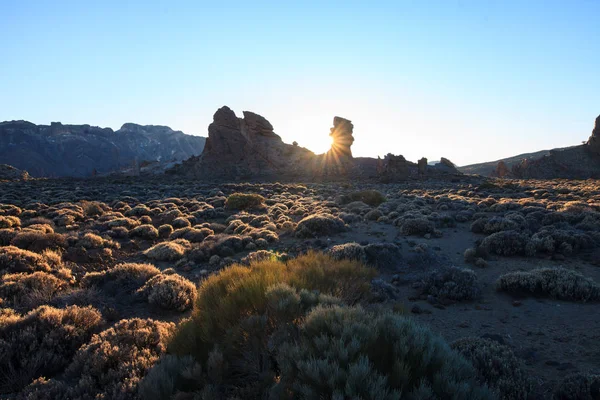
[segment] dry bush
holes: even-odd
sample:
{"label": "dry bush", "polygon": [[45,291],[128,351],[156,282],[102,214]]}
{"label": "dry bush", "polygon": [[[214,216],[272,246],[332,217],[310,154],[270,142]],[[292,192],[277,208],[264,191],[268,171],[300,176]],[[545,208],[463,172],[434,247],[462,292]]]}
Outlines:
{"label": "dry bush", "polygon": [[81,201],[80,204],[82,209],[85,216],[90,217],[94,217],[103,215],[105,211],[111,210],[106,204],[96,201]]}
{"label": "dry bush", "polygon": [[39,231],[21,231],[11,241],[11,245],[27,250],[37,252],[41,252],[47,249],[63,249],[68,245],[64,235],[56,233],[46,233]]}
{"label": "dry bush", "polygon": [[129,231],[129,237],[139,237],[145,240],[156,240],[159,236],[159,230],[152,225],[148,224],[144,224],[137,227]]}
{"label": "dry bush", "polygon": [[184,228],[192,226],[188,218],[184,217],[178,217],[173,220],[171,224],[173,227],[174,228]]}
{"label": "dry bush", "polygon": [[81,280],[81,287],[88,288],[95,286],[109,292],[132,292],[142,286],[151,278],[159,274],[160,270],[153,265],[149,264],[133,263],[123,263],[101,272],[89,272],[84,275]]}
{"label": "dry bush", "polygon": [[38,271],[31,274],[26,273],[7,274],[1,277],[0,286],[0,297],[4,299],[6,303],[15,308],[31,309],[43,304],[49,303],[54,297],[70,288],[70,282],[45,272]]}
{"label": "dry bush", "polygon": [[68,364],[78,348],[89,340],[93,333],[102,323],[101,313],[90,307],[69,306],[64,309],[58,309],[47,306],[42,306],[21,317],[16,315],[0,317],[0,354],[3,361],[0,365],[0,393],[4,394],[20,390],[34,379],[42,376],[50,377],[60,372]]}
{"label": "dry bush", "polygon": [[164,242],[157,244],[146,250],[142,253],[148,258],[159,261],[173,261],[181,259],[185,254],[191,247],[190,242],[184,239],[177,239],[172,241]]}
{"label": "dry bush", "polygon": [[298,223],[295,230],[295,235],[300,238],[306,238],[331,235],[345,231],[346,227],[343,220],[330,214],[315,214],[304,218],[300,221]]}
{"label": "dry bush", "polygon": [[265,198],[257,194],[245,193],[234,193],[229,196],[225,202],[225,208],[231,210],[241,210],[260,209],[265,208]]}
{"label": "dry bush", "polygon": [[50,233],[54,233],[54,228],[49,224],[32,224],[23,228],[23,231],[35,231],[48,234]]}
{"label": "dry bush", "polygon": [[532,385],[522,368],[521,364],[510,348],[493,340],[478,338],[463,338],[452,343],[451,347],[472,363],[476,370],[478,379],[480,383],[486,385],[498,393],[500,399],[505,400],[528,400],[532,390]]}
{"label": "dry bush", "polygon": [[89,250],[90,249],[115,248],[116,250],[120,247],[119,243],[109,239],[106,239],[94,233],[88,232],[79,237],[76,242],[77,245]]}
{"label": "dry bush", "polygon": [[568,300],[585,302],[588,301],[596,301],[600,300],[600,286],[590,278],[584,276],[577,272],[562,268],[549,267],[536,269],[526,272],[513,272],[502,275],[498,280],[496,284],[498,290],[516,294],[530,294],[536,296],[549,297],[562,300]]}
{"label": "dry bush", "polygon": [[21,221],[19,217],[13,216],[0,216],[0,228],[17,228],[21,226]]}
{"label": "dry bush", "polygon": [[344,259],[354,260],[365,263],[367,260],[367,255],[364,247],[357,243],[353,242],[333,246],[328,252],[335,260],[339,260]]}
{"label": "dry bush", "polygon": [[160,226],[159,225],[158,231],[159,237],[162,238],[167,238],[172,234],[174,230],[172,226],[168,224],[164,224]]}
{"label": "dry bush", "polygon": [[7,246],[3,247],[0,247],[0,274],[5,273],[29,272],[40,271],[50,272],[51,268],[47,259],[40,254],[25,250],[12,246]]}
{"label": "dry bush", "polygon": [[0,229],[0,246],[8,246],[12,240],[19,232],[19,230],[17,230],[10,228],[2,228],[4,229]]}
{"label": "dry bush", "polygon": [[140,222],[134,219],[125,217],[120,217],[122,218],[115,218],[107,221],[105,224],[108,229],[111,229],[117,227],[123,227],[128,229],[129,230],[136,227],[140,225]]}
{"label": "dry bush", "polygon": [[159,357],[166,349],[166,343],[176,327],[173,323],[156,321],[151,319],[143,319],[135,318],[120,321],[112,327],[94,335],[89,342],[79,349],[65,372],[64,379],[68,386],[63,388],[64,398],[81,399],[95,399],[128,400],[136,397],[138,383],[145,374],[157,361]]}
{"label": "dry bush", "polygon": [[197,294],[196,286],[190,281],[180,275],[173,273],[167,275],[165,270],[162,274],[156,275],[149,280],[136,292],[147,299],[149,303],[164,309],[179,311],[186,311],[192,307]]}

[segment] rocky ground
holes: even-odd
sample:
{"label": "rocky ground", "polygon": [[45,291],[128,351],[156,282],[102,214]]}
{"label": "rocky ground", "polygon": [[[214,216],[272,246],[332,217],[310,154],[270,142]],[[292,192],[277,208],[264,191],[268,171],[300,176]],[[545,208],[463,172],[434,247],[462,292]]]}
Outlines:
{"label": "rocky ground", "polygon": [[[334,259],[355,259],[377,270],[378,276],[371,281],[370,296],[360,301],[366,310],[386,308],[422,323],[451,343],[461,338],[476,337],[499,343],[531,383],[528,393],[504,394],[503,398],[593,398],[598,379],[584,378],[600,372],[600,181],[485,180],[467,177],[459,181],[422,181],[397,184],[307,183],[199,183],[172,176],[152,179],[118,178],[90,180],[34,180],[0,183],[0,359],[0,397],[55,398],[65,382],[79,390],[72,398],[101,395],[105,398],[134,398],[138,383],[166,349],[166,338],[180,321],[190,316],[197,290],[204,280],[234,263],[248,264],[253,260],[271,258],[286,261],[312,250],[329,253]],[[576,374],[587,397],[568,397],[557,389],[564,377]]]}

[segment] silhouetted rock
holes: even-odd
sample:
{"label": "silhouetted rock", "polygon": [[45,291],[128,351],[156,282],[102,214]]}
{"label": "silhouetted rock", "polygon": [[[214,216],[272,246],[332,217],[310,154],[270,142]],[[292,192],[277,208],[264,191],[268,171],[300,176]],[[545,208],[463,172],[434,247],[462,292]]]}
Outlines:
{"label": "silhouetted rock", "polygon": [[421,168],[421,174],[417,164],[409,162],[402,156],[387,155],[384,160],[369,158],[353,158],[351,147],[354,141],[353,126],[350,120],[335,116],[330,132],[333,142],[328,153],[317,155],[295,143],[291,145],[284,143],[267,119],[255,113],[243,111],[244,118],[237,118],[232,110],[225,106],[217,110],[208,129],[208,138],[203,152],[200,156],[191,158],[169,170],[169,173],[210,180],[279,179],[289,179],[300,178],[308,180],[367,179],[379,179],[389,181],[398,181],[413,178],[421,179],[430,175],[435,176],[453,174],[458,174],[452,163],[433,167]]}
{"label": "silhouetted rock", "polygon": [[587,145],[591,152],[599,156],[600,156],[600,116],[598,116],[595,121],[595,126],[589,139],[587,143]]}
{"label": "silhouetted rock", "polygon": [[114,131],[109,128],[101,128],[88,125],[64,125],[56,121],[48,125],[38,125],[25,121],[0,122],[0,161],[28,171],[35,177],[51,177],[70,176],[83,177],[92,176],[94,172],[104,174],[130,166],[134,160],[165,162],[175,160],[183,160],[202,152],[205,138],[185,134],[163,126],[145,126],[129,123],[124,124],[121,129]]}
{"label": "silhouetted rock", "polygon": [[428,162],[427,158],[424,157],[419,160],[418,159],[418,164],[419,174],[421,175],[425,175],[427,171]]}

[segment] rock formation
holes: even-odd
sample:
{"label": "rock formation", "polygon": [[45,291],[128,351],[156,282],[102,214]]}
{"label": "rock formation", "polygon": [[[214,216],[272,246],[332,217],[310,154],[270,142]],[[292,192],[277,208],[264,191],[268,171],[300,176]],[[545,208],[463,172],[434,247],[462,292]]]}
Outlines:
{"label": "rock formation", "polygon": [[133,160],[166,162],[174,160],[183,160],[202,152],[206,138],[184,134],[164,126],[145,126],[129,123],[124,124],[117,132],[109,128],[101,128],[88,125],[64,125],[56,121],[48,125],[38,125],[24,121],[0,122],[0,163],[5,163],[29,171],[34,177],[59,177],[64,176],[87,177],[92,176],[94,169],[99,174],[104,174],[130,166]]}
{"label": "rock formation", "polygon": [[589,139],[587,143],[587,145],[590,151],[594,154],[600,156],[600,116],[598,116],[595,121],[595,126]]}
{"label": "rock formation", "polygon": [[414,178],[421,179],[431,176],[459,174],[451,162],[428,168],[426,159],[421,160],[420,165],[407,161],[403,156],[387,155],[384,160],[369,158],[353,158],[351,147],[354,141],[352,121],[341,117],[335,117],[329,134],[332,138],[332,145],[329,151],[324,154],[317,155],[295,143],[291,145],[284,143],[267,119],[255,113],[244,111],[243,118],[238,118],[230,108],[223,106],[213,115],[213,121],[208,128],[208,138],[203,152],[200,156],[191,158],[167,172],[208,180],[249,180],[256,179],[265,180],[274,179],[281,180],[300,179],[313,180],[366,179],[396,181]]}
{"label": "rock formation", "polygon": [[552,179],[558,178],[573,179],[587,179],[592,178],[596,179],[600,178],[600,116],[595,119],[595,126],[589,139],[585,144],[563,149],[550,150],[548,154],[542,157],[535,159],[523,159],[520,163],[513,166],[510,175],[515,178]]}
{"label": "rock formation", "polygon": [[329,152],[336,157],[343,159],[352,159],[352,154],[351,147],[354,141],[353,132],[353,125],[350,120],[345,119],[341,117],[335,116],[333,124],[335,125],[330,130],[330,135],[332,138],[332,145]]}
{"label": "rock formation", "polygon": [[497,165],[495,170],[491,173],[493,177],[503,178],[508,177],[511,173],[510,169],[508,167],[504,161],[500,160]]}
{"label": "rock formation", "polygon": [[176,166],[170,173],[178,173],[211,179],[230,179],[234,180],[258,178],[275,178],[279,175],[286,174],[292,176],[303,171],[314,157],[314,153],[304,148],[287,144],[275,133],[272,125],[264,117],[251,112],[243,111],[244,118],[238,118],[229,107],[224,106],[217,110],[213,117],[213,121],[208,128],[208,138],[203,152],[200,156],[189,159],[180,166]]}

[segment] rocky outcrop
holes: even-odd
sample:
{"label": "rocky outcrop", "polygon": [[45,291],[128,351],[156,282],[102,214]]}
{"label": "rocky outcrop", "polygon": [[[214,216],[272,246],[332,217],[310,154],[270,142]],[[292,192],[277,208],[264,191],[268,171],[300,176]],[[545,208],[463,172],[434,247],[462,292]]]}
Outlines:
{"label": "rocky outcrop", "polygon": [[136,160],[140,162],[147,161],[170,162],[174,160],[183,160],[202,152],[205,138],[185,134],[165,126],[144,126],[126,122],[117,132],[107,128],[101,128],[88,125],[68,125],[54,122],[49,125],[38,125],[25,121],[0,122],[0,163],[5,163],[29,171],[33,177],[59,177],[63,176],[86,177],[95,174],[104,174],[129,166]]}
{"label": "rocky outcrop", "polygon": [[510,170],[504,161],[500,160],[497,165],[495,169],[492,173],[491,176],[501,178],[509,177],[511,175],[511,171]]}
{"label": "rocky outcrop", "polygon": [[0,181],[16,181],[27,180],[31,179],[31,178],[27,171],[20,170],[10,165],[0,164]]}
{"label": "rocky outcrop", "polygon": [[353,132],[354,126],[350,120],[336,116],[329,134],[332,138],[332,145],[329,151],[319,155],[299,146],[295,141],[292,145],[284,143],[267,119],[255,113],[244,111],[243,118],[238,118],[230,108],[223,106],[214,114],[213,121],[208,128],[208,138],[203,152],[200,156],[192,158],[166,172],[209,180],[247,180],[258,179],[262,180],[275,179],[279,180],[302,179],[311,180],[366,179],[392,181],[411,179],[421,179],[431,176],[459,174],[452,163],[442,164],[432,167],[427,166],[427,160],[423,159],[419,165],[405,160],[403,156],[387,155],[384,160],[369,158],[354,158],[351,150],[354,140]]}
{"label": "rocky outcrop", "polygon": [[589,151],[590,151],[594,154],[600,156],[600,116],[598,116],[595,121],[595,126],[589,139],[586,145],[588,146]]}
{"label": "rocky outcrop", "polygon": [[542,157],[535,159],[528,158],[513,166],[509,175],[510,177],[526,179],[553,179],[557,178],[572,179],[596,179],[600,178],[600,116],[595,119],[595,126],[589,139],[585,144],[563,149],[550,150],[548,154]]}
{"label": "rocky outcrop", "polygon": [[197,157],[193,157],[169,172],[210,179],[231,179],[236,180],[258,178],[275,178],[282,175],[293,176],[305,173],[315,157],[314,153],[304,148],[284,143],[274,131],[273,127],[263,116],[247,111],[243,112],[244,118],[238,118],[229,107],[223,106],[213,115],[213,121],[208,128],[208,137],[203,153]]}

